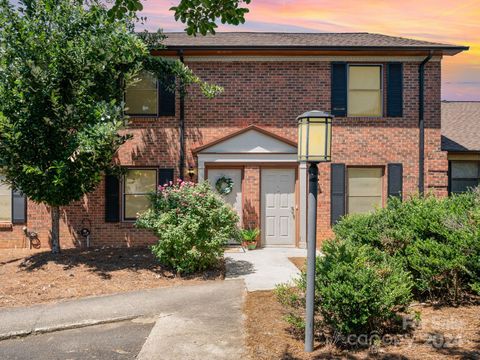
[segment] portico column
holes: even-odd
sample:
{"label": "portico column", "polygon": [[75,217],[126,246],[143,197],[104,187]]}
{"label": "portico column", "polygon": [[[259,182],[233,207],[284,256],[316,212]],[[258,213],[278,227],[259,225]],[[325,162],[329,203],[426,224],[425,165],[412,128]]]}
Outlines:
{"label": "portico column", "polygon": [[199,157],[198,162],[198,170],[197,175],[198,181],[199,183],[205,180],[205,165],[204,161],[202,161]]}
{"label": "portico column", "polygon": [[300,237],[299,242],[299,248],[306,248],[307,226],[307,163],[303,162],[299,166],[299,213],[300,219],[299,223],[300,229],[299,233]]}

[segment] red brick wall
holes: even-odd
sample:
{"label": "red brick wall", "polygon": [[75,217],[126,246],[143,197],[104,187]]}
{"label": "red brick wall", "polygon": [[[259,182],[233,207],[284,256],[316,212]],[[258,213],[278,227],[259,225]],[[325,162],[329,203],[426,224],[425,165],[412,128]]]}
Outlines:
{"label": "red brick wall", "polygon": [[[205,99],[195,87],[189,94],[185,101],[186,141],[186,168],[196,167],[196,159],[191,150],[251,124],[261,126],[274,133],[296,141],[296,117],[305,111],[314,109],[330,111],[330,64],[325,62],[196,62],[188,64],[193,71],[204,79],[224,87],[224,93],[212,100]],[[347,165],[383,166],[393,162],[404,163],[404,193],[409,194],[417,192],[418,176],[418,66],[418,62],[404,64],[404,116],[400,118],[335,118],[333,130],[332,162],[341,162]],[[77,233],[84,225],[92,229],[91,244],[95,246],[103,245],[128,246],[152,243],[156,239],[146,231],[135,229],[132,223],[104,223],[104,187],[103,183],[83,200],[63,210],[62,234],[62,247],[78,246],[79,237]],[[179,104],[177,99],[177,117],[147,118],[133,118],[129,131],[134,137],[120,149],[117,161],[124,166],[149,166],[173,168],[178,177],[179,144],[178,127]],[[445,195],[447,187],[447,165],[446,154],[440,151],[440,62],[431,62],[426,65],[426,104],[425,109],[426,129],[426,151],[425,170],[426,190]],[[247,226],[257,224],[260,211],[259,167],[247,166],[244,170],[244,221]],[[330,164],[321,164],[320,169],[320,187],[318,217],[318,232],[321,239],[330,236]],[[49,213],[42,205],[28,204],[28,228],[38,232],[42,246],[48,246],[48,233],[50,225]],[[12,230],[0,231],[0,247],[23,246],[22,226],[15,225]]]}

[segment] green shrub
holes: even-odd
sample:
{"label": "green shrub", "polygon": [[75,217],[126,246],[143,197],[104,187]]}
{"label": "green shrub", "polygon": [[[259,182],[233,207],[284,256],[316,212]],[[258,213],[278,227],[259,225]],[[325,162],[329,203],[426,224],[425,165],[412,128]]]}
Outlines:
{"label": "green shrub", "polygon": [[[316,265],[315,302],[315,308],[317,312],[317,320],[332,330],[345,335],[367,333],[373,331],[382,331],[386,322],[393,319],[398,311],[403,309],[410,303],[412,282],[409,274],[403,270],[402,265],[399,261],[383,252],[368,245],[357,245],[350,241],[344,241],[332,240],[325,243],[322,250],[323,256],[318,257]],[[304,325],[303,319],[305,303],[306,275],[303,271],[300,278],[294,281],[293,286],[283,285],[277,287],[276,292],[278,300],[289,309],[286,319],[293,327],[298,328]]]}
{"label": "green shrub", "polygon": [[387,207],[366,215],[354,215],[343,218],[334,228],[336,237],[357,244],[367,244],[386,252],[401,261],[405,269],[413,275],[415,293],[419,299],[458,301],[464,293],[478,290],[480,275],[480,192],[476,190],[460,195],[454,195],[448,198],[438,198],[433,196],[413,197],[403,202],[391,198]]}
{"label": "green shrub", "polygon": [[180,182],[159,188],[158,193],[151,195],[152,208],[141,214],[136,223],[137,227],[151,230],[158,236],[159,242],[152,247],[152,251],[161,263],[170,267],[180,273],[192,273],[198,271],[202,271],[215,266],[223,254],[224,247],[229,239],[238,239],[239,233],[237,226],[239,218],[233,209],[222,200],[220,196],[211,189],[208,183],[195,184],[190,182]]}

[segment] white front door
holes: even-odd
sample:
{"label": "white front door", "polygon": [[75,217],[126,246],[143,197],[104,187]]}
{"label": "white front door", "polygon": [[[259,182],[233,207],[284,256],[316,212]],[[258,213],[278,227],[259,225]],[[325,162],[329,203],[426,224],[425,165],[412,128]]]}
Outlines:
{"label": "white front door", "polygon": [[240,224],[242,224],[242,211],[243,213],[242,204],[242,169],[208,169],[208,180],[215,192],[215,186],[217,181],[222,177],[230,178],[233,182],[233,186],[232,190],[228,195],[221,195],[227,203],[231,205],[234,210],[236,211],[240,218]]}
{"label": "white front door", "polygon": [[262,233],[263,244],[266,246],[295,246],[295,223],[294,219],[295,209],[295,169],[262,169],[261,177]]}

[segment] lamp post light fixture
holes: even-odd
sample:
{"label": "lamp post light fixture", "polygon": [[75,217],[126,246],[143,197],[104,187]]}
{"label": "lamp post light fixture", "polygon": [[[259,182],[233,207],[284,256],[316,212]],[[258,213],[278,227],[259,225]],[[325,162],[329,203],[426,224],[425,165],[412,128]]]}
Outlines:
{"label": "lamp post light fixture", "polygon": [[332,120],[333,116],[325,112],[314,110],[305,113],[297,117],[298,125],[298,162],[306,162],[310,164],[309,169],[308,219],[307,226],[307,274],[305,336],[305,352],[312,352],[314,345],[314,306],[315,284],[316,242],[317,199],[318,189],[318,162],[331,162]]}

